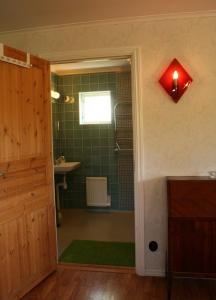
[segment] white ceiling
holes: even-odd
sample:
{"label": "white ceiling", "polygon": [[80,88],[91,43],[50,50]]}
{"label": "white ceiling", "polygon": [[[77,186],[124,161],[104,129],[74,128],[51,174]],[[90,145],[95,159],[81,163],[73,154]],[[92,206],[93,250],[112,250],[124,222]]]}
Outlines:
{"label": "white ceiling", "polygon": [[144,16],[153,15],[174,13],[197,12],[216,11],[216,0],[183,0],[179,1],[175,0],[153,0],[149,1],[141,0],[108,0],[110,1],[102,0],[33,0],[0,0],[0,32],[40,26],[57,25],[61,24],[83,22],[129,17]]}
{"label": "white ceiling", "polygon": [[105,59],[91,60],[87,60],[69,63],[61,64],[55,64],[51,65],[51,71],[58,74],[59,73],[62,71],[68,71],[96,69],[98,68],[123,67],[129,67],[130,65],[130,59],[125,59]]}

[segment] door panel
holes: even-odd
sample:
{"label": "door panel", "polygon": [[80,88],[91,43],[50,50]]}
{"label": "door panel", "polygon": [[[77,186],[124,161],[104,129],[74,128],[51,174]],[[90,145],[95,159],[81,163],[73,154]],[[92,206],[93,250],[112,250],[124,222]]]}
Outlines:
{"label": "door panel", "polygon": [[[5,270],[0,272],[0,300],[6,300],[18,299],[25,293],[50,273],[56,269],[56,249],[55,216],[53,189],[53,180],[51,144],[51,126],[50,81],[49,63],[39,58],[30,56],[31,67],[27,68],[0,61],[1,102],[0,119],[0,173],[4,173],[4,176],[0,176],[0,270]],[[25,61],[27,56],[24,52],[5,47],[4,54]]]}
{"label": "door panel", "polygon": [[[2,273],[3,284],[1,286],[1,293],[2,291],[4,296],[9,295],[13,292],[14,292],[18,289],[20,284],[19,279],[20,275],[18,272],[14,272],[13,268],[19,270],[19,267],[16,267],[19,265],[18,254],[18,243],[15,243],[17,239],[13,240],[13,237],[17,235],[18,234],[18,230],[17,225],[14,220],[1,226],[0,233],[2,242],[1,245],[1,260],[2,268],[0,269],[4,270],[4,273]],[[14,278],[17,277],[16,279]]]}

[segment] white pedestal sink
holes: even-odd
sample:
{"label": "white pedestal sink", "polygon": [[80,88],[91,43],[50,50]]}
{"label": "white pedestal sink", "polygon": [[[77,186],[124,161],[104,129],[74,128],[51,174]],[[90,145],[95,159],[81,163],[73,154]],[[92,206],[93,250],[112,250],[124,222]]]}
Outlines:
{"label": "white pedestal sink", "polygon": [[66,174],[80,167],[80,162],[61,162],[61,163],[54,165],[54,173],[57,174],[62,174],[63,176],[63,181],[56,184],[56,212],[57,222],[57,226],[60,226],[61,224],[61,214],[60,199],[59,190],[61,186],[64,190],[67,190],[68,185],[67,187]]}

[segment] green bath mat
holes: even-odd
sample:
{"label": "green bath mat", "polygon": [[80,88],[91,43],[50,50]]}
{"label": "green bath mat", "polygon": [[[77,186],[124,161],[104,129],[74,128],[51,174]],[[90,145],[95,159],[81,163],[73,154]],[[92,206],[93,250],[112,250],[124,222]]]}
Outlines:
{"label": "green bath mat", "polygon": [[74,240],[65,251],[61,254],[59,261],[66,263],[93,264],[102,265],[120,266],[135,267],[135,247],[134,243],[114,242],[93,241],[85,240]]}

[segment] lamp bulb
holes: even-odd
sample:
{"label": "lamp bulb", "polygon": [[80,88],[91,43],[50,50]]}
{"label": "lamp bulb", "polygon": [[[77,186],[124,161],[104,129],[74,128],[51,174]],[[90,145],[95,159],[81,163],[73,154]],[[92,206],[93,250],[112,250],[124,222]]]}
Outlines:
{"label": "lamp bulb", "polygon": [[175,70],[173,74],[173,79],[178,79],[179,76],[177,71]]}

